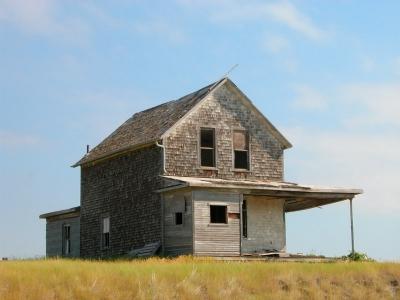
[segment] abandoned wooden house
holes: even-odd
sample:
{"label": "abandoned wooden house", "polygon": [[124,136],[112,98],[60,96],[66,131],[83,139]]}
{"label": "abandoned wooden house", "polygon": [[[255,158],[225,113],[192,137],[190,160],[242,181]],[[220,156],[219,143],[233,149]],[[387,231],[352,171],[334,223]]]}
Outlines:
{"label": "abandoned wooden house", "polygon": [[181,98],[135,114],[73,166],[81,169],[81,200],[80,207],[49,213],[39,216],[47,221],[46,239],[48,256],[71,256],[87,258],[125,255],[136,249],[136,255],[145,245],[155,245],[149,252],[169,256],[185,254],[204,256],[226,256],[263,255],[271,252],[286,253],[285,217],[287,213],[308,209],[349,199],[363,192],[357,189],[329,188],[318,188],[284,181],[284,151],[292,146],[289,142],[252,103],[240,89],[228,78],[223,79]]}

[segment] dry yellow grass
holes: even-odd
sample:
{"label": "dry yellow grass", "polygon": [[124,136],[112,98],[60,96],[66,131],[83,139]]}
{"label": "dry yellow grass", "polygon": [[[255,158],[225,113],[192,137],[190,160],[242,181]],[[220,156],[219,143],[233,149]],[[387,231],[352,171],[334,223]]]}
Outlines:
{"label": "dry yellow grass", "polygon": [[400,299],[400,264],[380,263],[277,263],[255,262],[223,262],[185,257],[174,259],[152,259],[140,261],[118,261],[110,262],[67,260],[44,260],[0,262],[0,299],[162,299]]}

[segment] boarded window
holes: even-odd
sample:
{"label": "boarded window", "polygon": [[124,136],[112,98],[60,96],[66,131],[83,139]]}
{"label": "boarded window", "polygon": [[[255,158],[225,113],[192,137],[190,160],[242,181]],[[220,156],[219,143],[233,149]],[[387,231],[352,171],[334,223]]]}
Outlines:
{"label": "boarded window", "polygon": [[242,234],[244,238],[246,238],[248,237],[247,222],[247,201],[245,200],[243,200],[242,207]]}
{"label": "boarded window", "polygon": [[181,212],[176,212],[175,215],[175,224],[178,225],[182,225],[183,223],[183,213]]}
{"label": "boarded window", "polygon": [[247,132],[243,131],[234,131],[233,137],[234,155],[234,168],[237,169],[243,169],[248,170],[249,168],[249,147],[248,136]]}
{"label": "boarded window", "polygon": [[70,225],[65,224],[64,226],[63,224],[63,254],[65,255],[69,255],[71,252],[71,230]]}
{"label": "boarded window", "polygon": [[110,219],[109,217],[105,217],[103,218],[102,219],[102,248],[109,248],[110,246]]}
{"label": "boarded window", "polygon": [[210,223],[223,223],[227,224],[227,206],[221,205],[210,205]]}
{"label": "boarded window", "polygon": [[201,128],[200,133],[200,146],[201,166],[206,167],[215,167],[215,130],[211,128]]}

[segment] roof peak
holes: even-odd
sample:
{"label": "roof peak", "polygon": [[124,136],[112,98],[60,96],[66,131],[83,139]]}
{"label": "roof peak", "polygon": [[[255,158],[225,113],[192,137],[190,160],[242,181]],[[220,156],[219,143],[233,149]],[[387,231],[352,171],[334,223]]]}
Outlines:
{"label": "roof peak", "polygon": [[199,89],[175,100],[172,100],[144,110],[134,114],[99,144],[81,158],[73,167],[99,160],[116,154],[123,151],[152,143],[158,140],[172,127],[189,112],[217,86],[227,78],[225,77]]}

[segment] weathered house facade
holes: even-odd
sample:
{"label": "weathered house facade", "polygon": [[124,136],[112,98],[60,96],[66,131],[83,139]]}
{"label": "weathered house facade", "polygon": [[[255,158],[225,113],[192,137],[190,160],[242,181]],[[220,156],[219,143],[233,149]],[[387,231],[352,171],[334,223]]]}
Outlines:
{"label": "weathered house facade", "polygon": [[[124,255],[130,251],[150,243],[159,243],[163,255],[188,254],[214,256],[236,256],[275,251],[282,253],[286,252],[285,213],[310,208],[352,198],[362,190],[350,189],[315,188],[284,182],[284,150],[290,148],[291,144],[257,109],[229,78],[225,78],[177,100],[169,102],[134,115],[102,142],[83,157],[74,167],[81,166],[81,204],[79,214],[79,256],[86,258]],[[47,255],[64,255],[67,233],[68,213],[61,211],[42,215],[47,221]],[[62,228],[58,230],[50,230],[50,226]],[[57,226],[54,222],[54,214],[57,215]]]}

